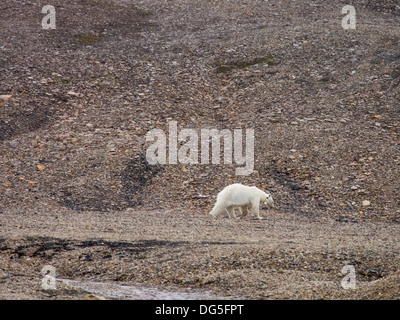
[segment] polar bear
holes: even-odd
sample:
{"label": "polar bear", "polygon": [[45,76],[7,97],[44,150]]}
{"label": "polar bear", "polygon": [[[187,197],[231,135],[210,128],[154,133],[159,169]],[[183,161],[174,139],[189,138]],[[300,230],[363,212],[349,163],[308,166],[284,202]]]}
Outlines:
{"label": "polar bear", "polygon": [[247,215],[249,207],[259,220],[263,218],[259,214],[259,205],[264,203],[270,207],[272,207],[274,203],[271,195],[266,193],[254,186],[250,187],[240,184],[233,184],[224,188],[217,196],[217,200],[213,209],[209,214],[214,217],[222,211],[226,210],[230,218],[236,218],[235,212],[235,208],[239,208],[243,216]]}

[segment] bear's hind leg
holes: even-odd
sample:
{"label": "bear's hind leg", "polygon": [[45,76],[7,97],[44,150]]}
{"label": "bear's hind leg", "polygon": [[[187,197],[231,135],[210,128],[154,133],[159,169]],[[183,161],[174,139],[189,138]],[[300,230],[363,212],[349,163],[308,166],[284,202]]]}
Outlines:
{"label": "bear's hind leg", "polygon": [[238,207],[240,208],[240,212],[241,212],[243,217],[247,215],[248,213],[248,206],[246,205],[244,206]]}

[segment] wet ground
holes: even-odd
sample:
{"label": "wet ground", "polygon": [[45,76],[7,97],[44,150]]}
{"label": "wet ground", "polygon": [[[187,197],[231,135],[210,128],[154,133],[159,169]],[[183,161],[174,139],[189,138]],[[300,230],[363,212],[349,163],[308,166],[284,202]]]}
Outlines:
{"label": "wet ground", "polygon": [[[106,298],[117,299],[140,300],[216,300],[221,299],[225,300],[233,297],[217,296],[206,291],[194,290],[189,290],[183,291],[182,288],[178,292],[176,288],[169,288],[163,289],[135,286],[121,285],[114,283],[94,282],[63,279],[57,279],[72,288],[80,289],[96,296]],[[236,298],[240,300],[240,297]]]}

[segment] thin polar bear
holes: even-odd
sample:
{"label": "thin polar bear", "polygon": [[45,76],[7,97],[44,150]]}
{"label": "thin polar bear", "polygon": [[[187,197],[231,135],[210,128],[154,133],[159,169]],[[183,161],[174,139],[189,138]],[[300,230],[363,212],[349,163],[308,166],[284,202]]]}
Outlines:
{"label": "thin polar bear", "polygon": [[244,216],[248,214],[249,207],[258,219],[262,219],[259,213],[259,204],[265,204],[272,208],[274,203],[271,195],[266,193],[254,186],[250,187],[240,184],[232,184],[223,189],[217,196],[217,200],[213,209],[209,214],[214,217],[221,212],[226,211],[229,215],[230,218],[236,218],[235,212],[235,208],[239,208],[239,209]]}

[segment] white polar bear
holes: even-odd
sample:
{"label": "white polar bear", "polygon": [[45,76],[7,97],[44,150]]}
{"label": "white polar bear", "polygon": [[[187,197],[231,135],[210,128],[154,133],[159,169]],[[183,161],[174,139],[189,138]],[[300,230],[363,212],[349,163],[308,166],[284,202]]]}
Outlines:
{"label": "white polar bear", "polygon": [[214,217],[222,211],[226,210],[230,218],[236,218],[235,212],[235,208],[239,208],[243,216],[247,215],[249,207],[259,220],[263,218],[259,214],[259,205],[263,203],[271,207],[272,207],[274,203],[271,195],[266,193],[254,186],[250,187],[240,184],[232,184],[223,189],[217,196],[217,200],[215,205],[213,209],[209,214]]}

